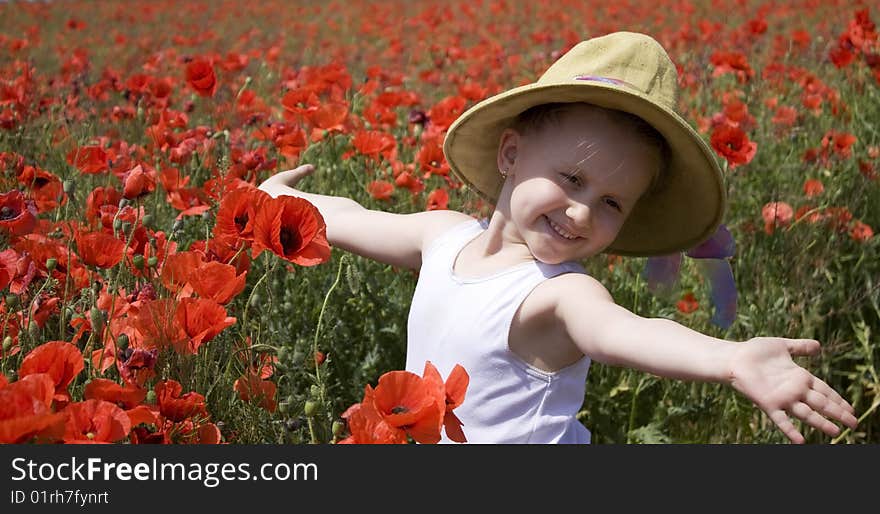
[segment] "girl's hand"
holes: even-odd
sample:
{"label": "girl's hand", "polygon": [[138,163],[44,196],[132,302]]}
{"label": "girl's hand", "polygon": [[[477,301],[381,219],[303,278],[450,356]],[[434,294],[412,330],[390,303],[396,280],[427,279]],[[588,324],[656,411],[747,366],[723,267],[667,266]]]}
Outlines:
{"label": "girl's hand", "polygon": [[264,183],[280,184],[284,186],[293,187],[303,178],[311,174],[315,168],[312,164],[304,164],[292,169],[280,172],[268,178]]}
{"label": "girl's hand", "polygon": [[760,407],[791,441],[799,444],[804,442],[804,438],[788,417],[793,416],[831,436],[837,436],[841,429],[830,420],[841,422],[851,428],[855,428],[857,423],[853,407],[828,385],[792,360],[792,356],[815,355],[821,347],[817,341],[808,339],[792,339],[769,337],[756,337],[740,345],[734,352],[730,366],[730,384]]}

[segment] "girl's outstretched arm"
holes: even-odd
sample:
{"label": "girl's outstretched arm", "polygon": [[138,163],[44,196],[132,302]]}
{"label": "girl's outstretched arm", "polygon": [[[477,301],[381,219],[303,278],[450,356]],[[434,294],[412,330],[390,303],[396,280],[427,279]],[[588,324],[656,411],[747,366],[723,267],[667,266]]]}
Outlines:
{"label": "girl's outstretched arm", "polygon": [[293,169],[277,173],[260,184],[259,188],[273,197],[288,195],[304,198],[316,206],[326,222],[328,240],[331,245],[374,260],[400,267],[418,269],[421,264],[421,250],[440,232],[452,225],[472,218],[460,212],[443,210],[431,211],[409,214],[398,214],[367,209],[352,199],[304,192],[295,188],[297,183],[315,170],[314,166],[306,164]]}
{"label": "girl's outstretched arm", "polygon": [[819,351],[821,345],[815,340],[772,337],[757,337],[744,342],[729,341],[710,337],[667,319],[641,317],[614,303],[606,289],[594,279],[585,275],[570,274],[560,277],[555,315],[561,321],[570,340],[581,352],[602,363],[637,369],[660,376],[677,379],[718,382],[730,385],[760,407],[787,437],[797,444],[805,441],[788,416],[793,416],[831,436],[838,435],[840,429],[831,420],[855,428],[857,422],[852,406],[827,384],[793,361],[792,356],[813,355]]}

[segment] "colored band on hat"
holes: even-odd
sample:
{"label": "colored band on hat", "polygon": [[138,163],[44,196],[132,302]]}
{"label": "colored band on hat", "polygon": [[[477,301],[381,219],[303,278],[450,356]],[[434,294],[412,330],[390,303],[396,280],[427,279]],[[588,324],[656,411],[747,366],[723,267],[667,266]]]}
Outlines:
{"label": "colored band on hat", "polygon": [[588,75],[576,75],[573,80],[588,81],[593,81],[605,83],[613,85],[620,86],[628,87],[632,89],[639,90],[634,85],[628,82],[618,79],[609,77]]}

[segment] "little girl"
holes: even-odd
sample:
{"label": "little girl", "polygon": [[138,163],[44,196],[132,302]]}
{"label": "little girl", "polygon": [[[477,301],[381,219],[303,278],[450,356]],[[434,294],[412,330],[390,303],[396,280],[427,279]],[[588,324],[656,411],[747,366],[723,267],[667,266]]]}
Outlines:
{"label": "little girl", "polygon": [[725,341],[698,333],[670,320],[640,317],[614,303],[607,290],[577,263],[602,252],[636,256],[662,255],[689,249],[710,237],[721,222],[726,201],[720,170],[711,149],[677,112],[677,73],[674,65],[658,42],[645,35],[623,32],[583,41],[560,58],[536,82],[501,93],[470,108],[449,128],[443,148],[452,172],[496,207],[490,218],[482,220],[447,210],[402,215],[366,209],[351,199],[302,192],[292,187],[315,169],[310,164],[276,174],[259,186],[272,196],[291,194],[312,201],[324,217],[331,245],[391,265],[420,270],[409,317],[406,370],[420,375],[429,359],[445,377],[459,363],[470,376],[466,400],[456,410],[469,443],[589,443],[591,434],[575,417],[584,399],[587,372],[591,361],[633,368],[669,378],[727,383],[750,399],[796,444],[804,441],[789,415],[832,436],[840,432],[832,419],[855,428],[853,409],[836,391],[793,361],[791,356],[818,353],[817,340],[758,337],[742,342]]}

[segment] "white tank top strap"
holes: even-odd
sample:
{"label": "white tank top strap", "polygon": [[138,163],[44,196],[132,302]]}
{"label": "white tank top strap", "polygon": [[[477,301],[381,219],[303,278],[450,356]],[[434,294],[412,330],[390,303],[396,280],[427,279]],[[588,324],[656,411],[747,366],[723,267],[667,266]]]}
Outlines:
{"label": "white tank top strap", "polygon": [[423,251],[423,262],[430,255],[442,248],[452,249],[456,248],[455,253],[484,229],[481,220],[473,219],[454,225],[439,235],[432,241],[428,245]]}

